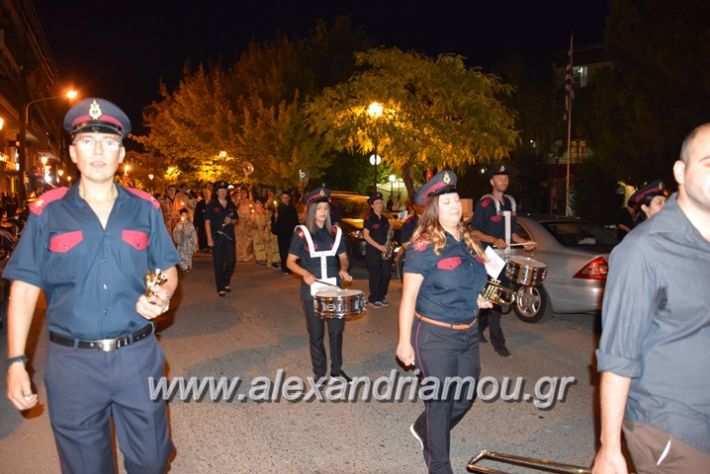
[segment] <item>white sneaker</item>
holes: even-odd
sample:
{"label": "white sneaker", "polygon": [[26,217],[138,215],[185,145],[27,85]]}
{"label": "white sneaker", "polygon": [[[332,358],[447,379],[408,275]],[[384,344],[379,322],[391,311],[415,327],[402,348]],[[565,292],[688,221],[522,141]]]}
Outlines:
{"label": "white sneaker", "polygon": [[412,424],[409,429],[414,438],[419,442],[421,450],[422,449],[423,451],[423,442],[419,435],[417,433],[414,427],[414,424]]}

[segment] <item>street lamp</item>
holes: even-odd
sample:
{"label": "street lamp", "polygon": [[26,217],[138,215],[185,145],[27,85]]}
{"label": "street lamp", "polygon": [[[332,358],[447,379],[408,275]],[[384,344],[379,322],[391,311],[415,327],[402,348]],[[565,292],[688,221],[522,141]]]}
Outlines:
{"label": "street lamp", "polygon": [[150,186],[151,194],[153,191],[153,184],[154,174],[150,173],[149,175],[148,173],[148,177],[150,181]]}
{"label": "street lamp", "polygon": [[[378,143],[377,130],[375,129],[373,144],[374,152],[370,158],[370,162],[373,166],[373,193],[377,193],[377,165],[381,163],[381,158],[378,154]],[[373,102],[368,105],[367,112],[368,116],[375,121],[383,115],[383,105],[377,102]]]}
{"label": "street lamp", "polygon": [[25,185],[26,147],[26,135],[29,122],[29,110],[30,106],[37,103],[60,99],[65,99],[74,100],[78,95],[77,90],[69,90],[63,95],[52,96],[33,100],[26,102],[21,109],[22,113],[20,120],[19,138],[20,146],[18,150],[19,154],[19,175],[20,183],[18,191],[20,205],[24,207],[25,195]]}

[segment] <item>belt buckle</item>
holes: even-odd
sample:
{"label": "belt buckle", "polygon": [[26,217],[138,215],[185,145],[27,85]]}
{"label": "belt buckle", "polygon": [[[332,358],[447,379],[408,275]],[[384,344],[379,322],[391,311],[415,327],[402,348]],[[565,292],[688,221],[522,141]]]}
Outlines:
{"label": "belt buckle", "polygon": [[115,351],[118,347],[118,339],[102,339],[95,342],[96,346],[96,350],[103,352],[108,352]]}

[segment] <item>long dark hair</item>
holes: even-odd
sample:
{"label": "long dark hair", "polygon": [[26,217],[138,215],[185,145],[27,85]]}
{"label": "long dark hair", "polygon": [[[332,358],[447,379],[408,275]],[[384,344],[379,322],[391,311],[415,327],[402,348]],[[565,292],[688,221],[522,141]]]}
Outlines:
{"label": "long dark hair", "polygon": [[[440,255],[440,251],[446,244],[446,237],[444,228],[440,224],[438,217],[440,195],[430,198],[426,204],[418,225],[411,239],[411,243],[422,237],[434,244],[434,251],[436,255]],[[480,244],[473,234],[473,231],[464,222],[459,222],[456,229],[463,239],[472,255],[477,255],[484,259],[486,258]]]}
{"label": "long dark hair", "polygon": [[[330,204],[326,201],[321,201],[309,205],[307,210],[305,219],[305,224],[311,235],[315,235],[317,230],[317,226],[315,220],[315,216],[318,205],[322,203],[328,204],[328,212],[330,209]],[[330,212],[329,211],[324,223],[324,227],[331,237],[335,234],[331,230],[332,225],[330,216]]]}

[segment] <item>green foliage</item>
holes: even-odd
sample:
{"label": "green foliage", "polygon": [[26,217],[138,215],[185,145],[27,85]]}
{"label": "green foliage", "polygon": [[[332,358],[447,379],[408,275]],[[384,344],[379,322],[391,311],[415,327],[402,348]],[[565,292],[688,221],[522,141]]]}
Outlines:
{"label": "green foliage", "polygon": [[710,13],[710,3],[705,0],[649,0],[642,2],[627,0],[614,0],[607,25],[606,46],[615,67],[598,81],[593,114],[589,123],[590,135],[602,160],[602,165],[627,182],[639,184],[647,180],[669,175],[672,164],[678,155],[682,139],[692,128],[708,120],[707,105],[710,100],[710,84],[701,72],[710,69],[710,34],[708,28]]}
{"label": "green foliage", "polygon": [[[420,175],[428,168],[450,167],[459,170],[466,165],[506,157],[517,140],[517,133],[514,129],[514,115],[498,98],[512,93],[512,87],[501,82],[498,78],[467,67],[460,56],[440,55],[436,60],[414,52],[377,48],[356,55],[357,64],[362,68],[347,81],[327,89],[307,105],[308,116],[312,129],[325,137],[329,145],[337,149],[368,155],[376,150],[392,170],[403,177],[409,192],[413,193],[413,177]],[[375,119],[368,112],[368,106],[374,101],[383,105],[382,115]]]}
{"label": "green foliage", "polygon": [[249,180],[277,186],[295,186],[298,182],[298,169],[307,170],[313,179],[319,179],[330,162],[322,137],[310,131],[304,121],[303,105],[309,95],[318,92],[323,85],[342,80],[354,69],[353,49],[368,44],[364,33],[352,29],[347,19],[337,18],[330,29],[322,22],[317,23],[311,38],[292,39],[280,35],[273,42],[251,43],[231,68],[213,67],[207,70],[201,65],[193,72],[186,68],[182,79],[175,91],[169,91],[163,83],[160,87],[162,100],[146,109],[143,122],[150,130],[149,135],[133,137],[154,155],[163,171],[172,166],[181,171],[181,179],[208,181],[220,180],[245,181],[244,166],[247,161],[255,168]]}

